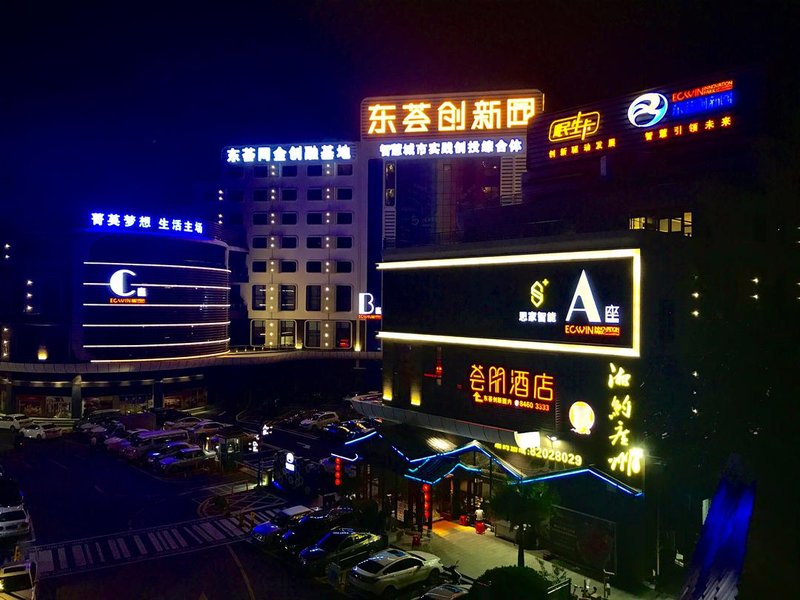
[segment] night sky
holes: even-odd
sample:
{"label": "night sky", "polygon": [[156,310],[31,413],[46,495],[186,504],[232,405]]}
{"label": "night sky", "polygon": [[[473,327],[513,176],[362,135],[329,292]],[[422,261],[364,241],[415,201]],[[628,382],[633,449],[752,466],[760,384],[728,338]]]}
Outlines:
{"label": "night sky", "polygon": [[547,109],[553,110],[752,63],[779,64],[790,48],[789,32],[797,22],[790,1],[766,3],[680,2],[547,2],[541,1],[310,2],[289,0],[257,3],[227,2],[218,11],[185,2],[81,4],[4,3],[0,19],[2,54],[0,182],[5,227],[23,218],[59,218],[90,207],[170,207],[191,211],[216,185],[223,145],[357,138],[360,100],[375,95],[535,87],[545,92]]}

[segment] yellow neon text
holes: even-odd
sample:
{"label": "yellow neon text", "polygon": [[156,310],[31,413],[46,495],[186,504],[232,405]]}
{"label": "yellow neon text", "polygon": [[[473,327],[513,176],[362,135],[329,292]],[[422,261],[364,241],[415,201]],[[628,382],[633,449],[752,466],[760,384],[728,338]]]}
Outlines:
{"label": "yellow neon text", "polygon": [[598,132],[600,123],[600,113],[596,111],[585,113],[579,111],[576,115],[560,119],[553,121],[550,125],[548,137],[551,142],[560,142],[575,139],[585,140],[587,136],[595,135]]}

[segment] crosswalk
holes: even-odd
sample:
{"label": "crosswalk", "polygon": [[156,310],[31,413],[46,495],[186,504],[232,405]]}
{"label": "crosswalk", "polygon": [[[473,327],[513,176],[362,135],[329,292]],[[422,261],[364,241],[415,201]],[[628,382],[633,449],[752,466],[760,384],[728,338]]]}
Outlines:
{"label": "crosswalk", "polygon": [[[135,562],[162,558],[166,556],[189,553],[237,542],[249,535],[249,525],[237,516],[227,517],[210,517],[169,525],[33,547],[29,548],[27,554],[28,559],[35,561],[40,578],[56,577],[79,572],[86,572]],[[257,523],[270,519],[286,503],[282,501],[274,507],[248,513]]]}

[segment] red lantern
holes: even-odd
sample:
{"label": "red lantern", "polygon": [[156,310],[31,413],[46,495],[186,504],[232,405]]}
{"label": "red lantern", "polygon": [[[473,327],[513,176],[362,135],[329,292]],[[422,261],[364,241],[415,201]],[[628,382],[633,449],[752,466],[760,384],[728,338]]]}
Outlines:
{"label": "red lantern", "polygon": [[335,465],[334,480],[335,486],[340,486],[342,482],[342,462],[341,458],[336,457],[335,460]]}
{"label": "red lantern", "polygon": [[422,485],[423,499],[423,512],[424,518],[426,522],[430,520],[431,512],[431,486],[427,483]]}

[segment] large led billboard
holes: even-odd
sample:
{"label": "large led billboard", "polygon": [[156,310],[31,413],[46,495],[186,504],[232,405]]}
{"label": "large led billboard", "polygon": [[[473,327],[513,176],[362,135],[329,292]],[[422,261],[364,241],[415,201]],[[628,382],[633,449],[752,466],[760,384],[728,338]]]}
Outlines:
{"label": "large led billboard", "polygon": [[594,251],[434,259],[387,262],[378,265],[384,276],[383,291],[384,305],[383,330],[378,336],[384,340],[537,351],[561,352],[629,357],[638,357],[640,352],[640,301],[641,257],[638,248]]}
{"label": "large led billboard", "polygon": [[80,279],[79,305],[80,343],[79,353],[83,359],[94,361],[152,360],[172,358],[192,358],[216,355],[227,352],[229,340],[229,272],[225,263],[225,246],[217,243],[139,234],[126,236],[117,234],[93,238],[79,265]]}

